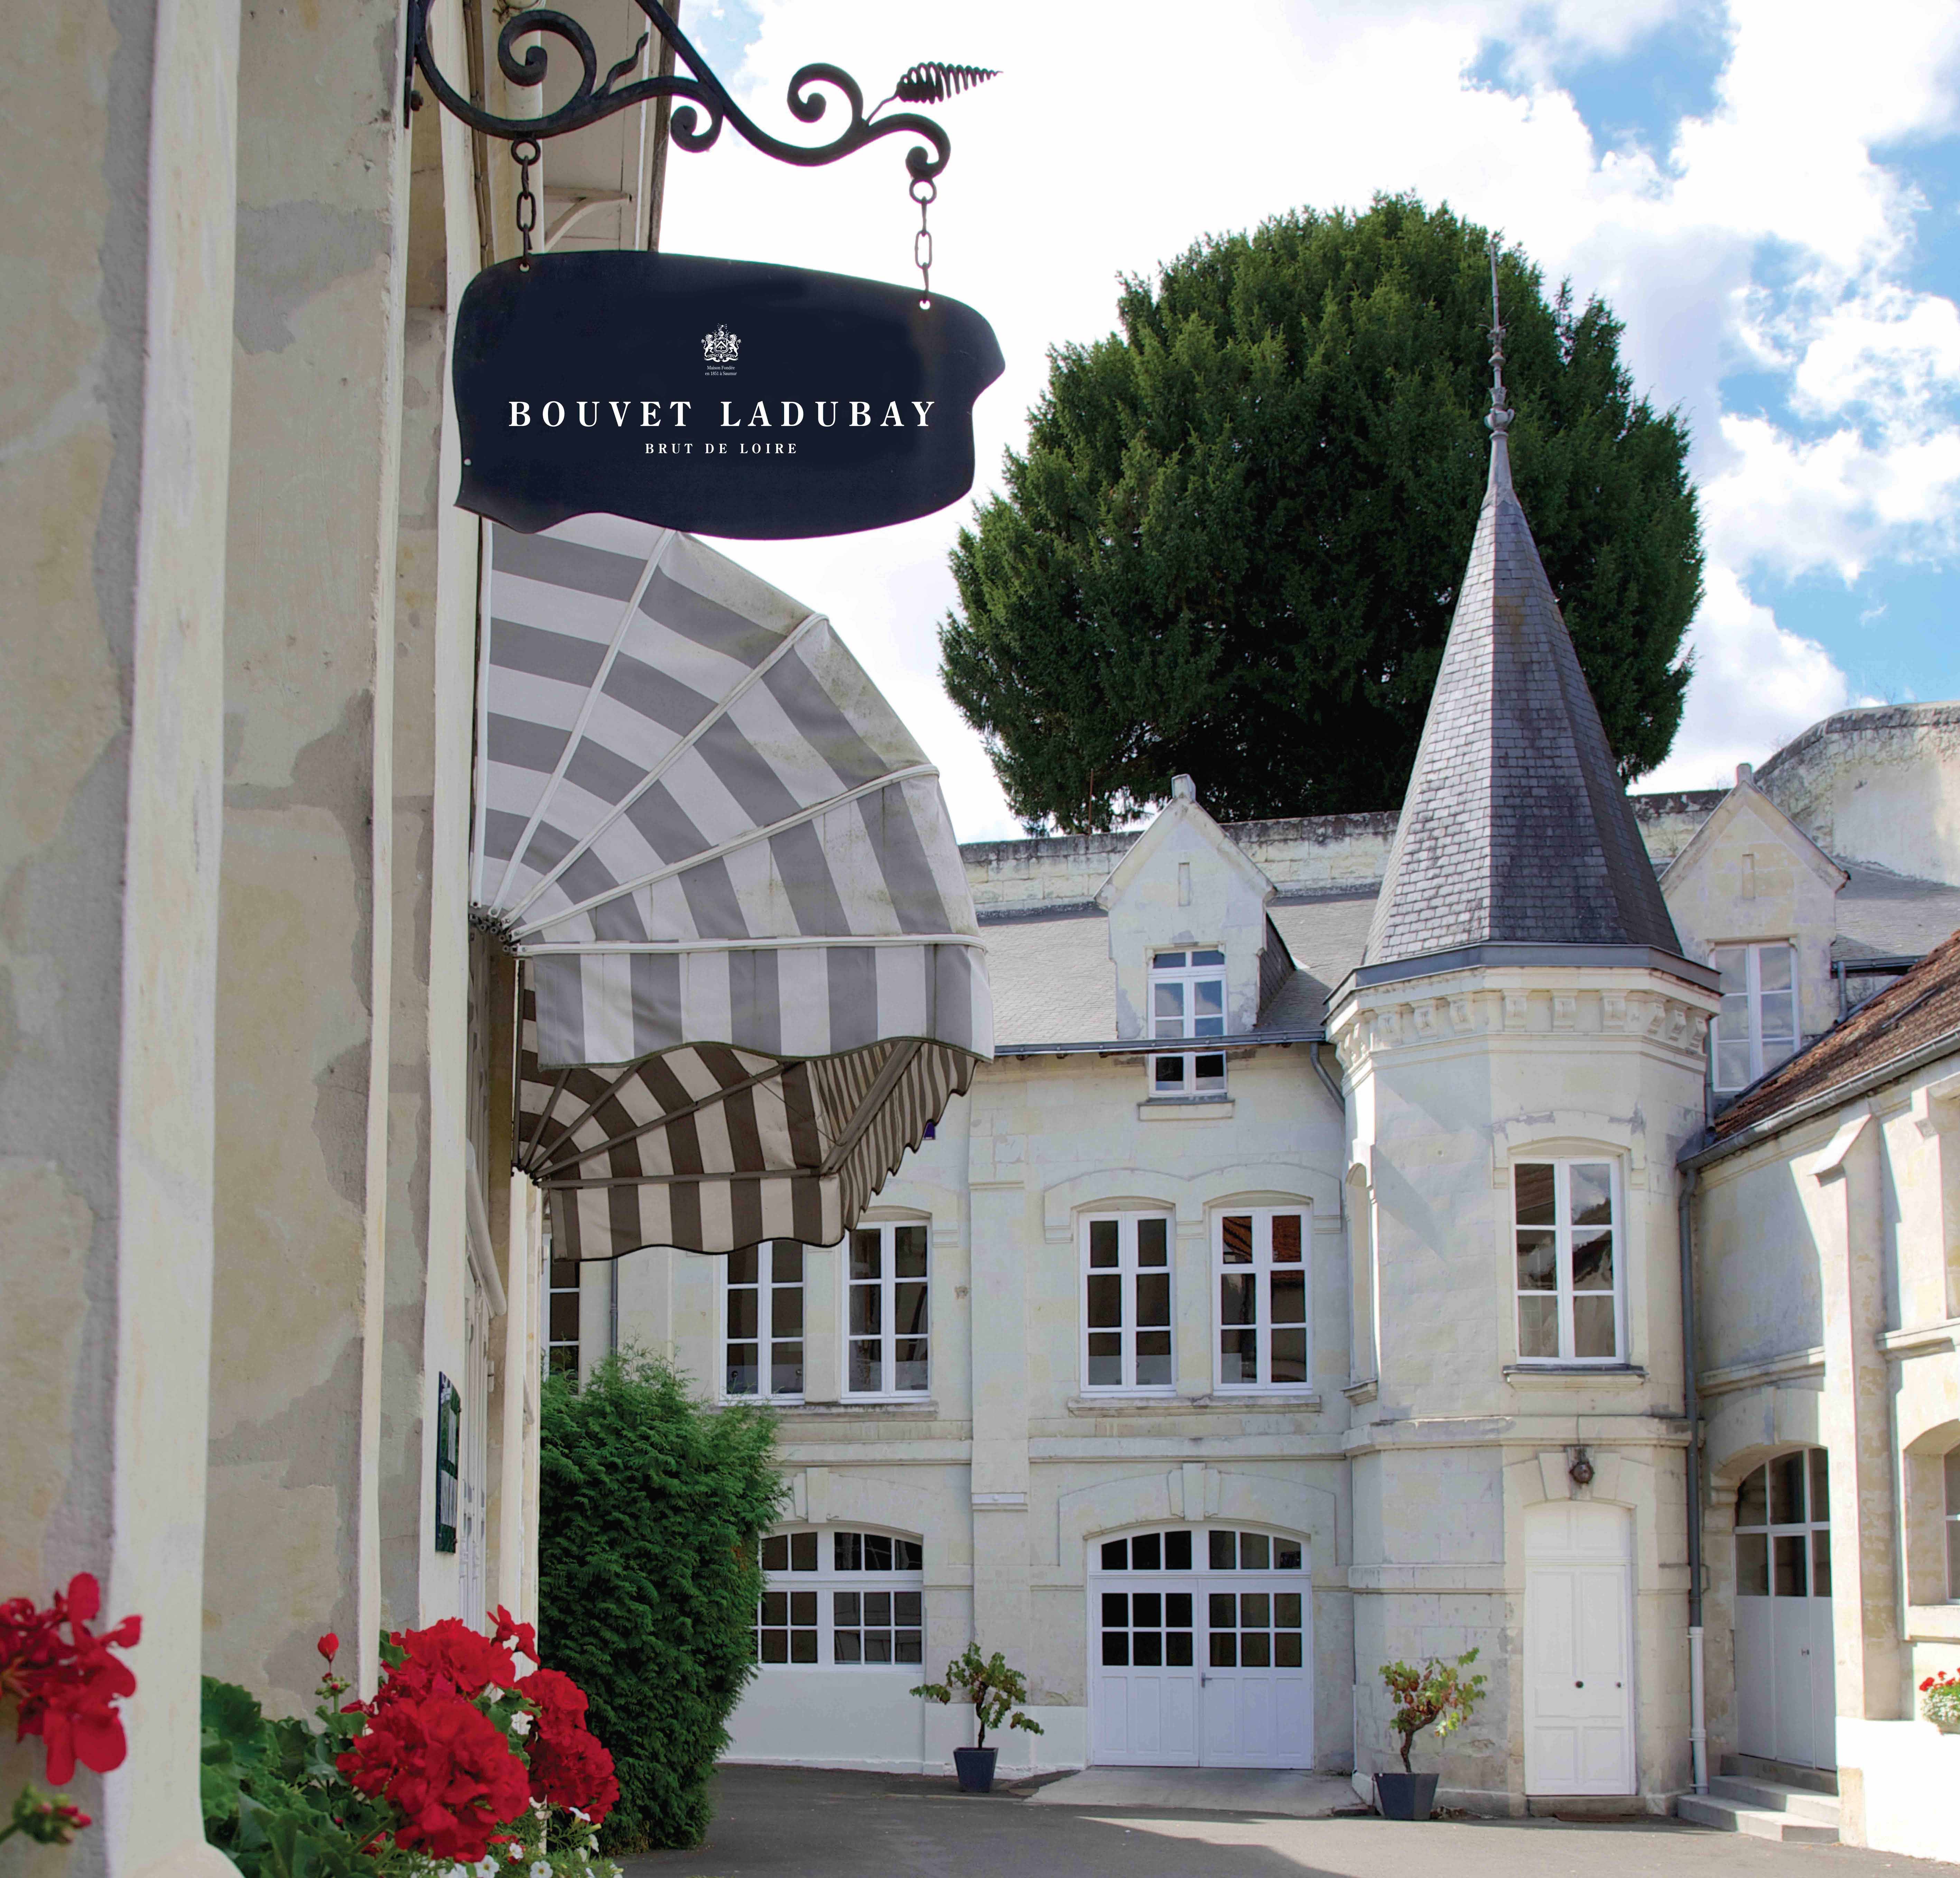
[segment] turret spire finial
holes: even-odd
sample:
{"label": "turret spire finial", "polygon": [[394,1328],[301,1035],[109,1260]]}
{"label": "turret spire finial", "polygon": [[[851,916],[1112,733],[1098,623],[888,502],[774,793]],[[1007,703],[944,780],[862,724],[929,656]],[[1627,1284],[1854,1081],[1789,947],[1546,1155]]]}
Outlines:
{"label": "turret spire finial", "polygon": [[1488,246],[1492,308],[1491,364],[1492,375],[1491,407],[1484,420],[1493,435],[1490,481],[1491,491],[1509,492],[1511,489],[1507,432],[1514,413],[1509,406],[1503,376],[1504,326],[1502,323],[1498,270],[1500,247],[1498,237],[1493,234]]}
{"label": "turret spire finial", "polygon": [[1488,246],[1493,319],[1491,326],[1492,383],[1491,408],[1485,421],[1489,427],[1499,436],[1507,433],[1513,414],[1507,404],[1503,374],[1504,328],[1502,323],[1498,272],[1499,245],[1494,236]]}

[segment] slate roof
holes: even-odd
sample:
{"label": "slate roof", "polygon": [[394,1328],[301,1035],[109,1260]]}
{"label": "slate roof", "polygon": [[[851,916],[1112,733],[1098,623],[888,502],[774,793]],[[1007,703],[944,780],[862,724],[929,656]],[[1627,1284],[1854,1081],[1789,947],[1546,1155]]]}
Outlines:
{"label": "slate roof", "polygon": [[1860,1079],[1946,1038],[1960,1051],[1960,931],[1946,938],[1916,966],[1812,1044],[1748,1089],[1713,1122],[1710,1133],[1717,1143]]}
{"label": "slate roof", "polygon": [[1650,945],[1678,953],[1681,949],[1596,709],[1509,475],[1507,439],[1494,437],[1491,474],[1366,950],[1365,963],[1382,964],[1488,942]]}
{"label": "slate roof", "polygon": [[1840,861],[1850,878],[1835,898],[1836,933],[1832,948],[1833,959],[1848,961],[1868,958],[1923,956],[1960,927],[1960,887],[1902,875],[1867,862]]}

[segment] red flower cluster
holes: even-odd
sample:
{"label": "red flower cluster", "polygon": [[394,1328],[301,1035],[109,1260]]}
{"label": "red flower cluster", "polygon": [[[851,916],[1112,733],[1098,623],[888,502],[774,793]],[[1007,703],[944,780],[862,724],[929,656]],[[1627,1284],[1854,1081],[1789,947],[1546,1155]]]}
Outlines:
{"label": "red flower cluster", "polygon": [[1944,1686],[1954,1683],[1960,1683],[1960,1676],[1952,1673],[1942,1671],[1923,1680],[1918,1686],[1920,1692],[1924,1692],[1939,1686]]}
{"label": "red flower cluster", "polygon": [[92,1575],[81,1572],[42,1611],[24,1597],[0,1602],[0,1694],[14,1696],[20,1704],[17,1740],[38,1734],[44,1741],[48,1779],[59,1786],[72,1778],[77,1760],[100,1773],[119,1767],[127,1752],[125,1736],[116,1704],[136,1689],[135,1675],[113,1653],[140,1641],[141,1619],[132,1616],[99,1637],[88,1629],[101,1606],[99,1585]]}
{"label": "red flower cluster", "polygon": [[[400,1847],[466,1861],[482,1859],[503,1827],[521,1813],[533,1797],[601,1819],[618,1800],[612,1757],[586,1727],[587,1697],[568,1676],[539,1667],[520,1681],[512,1647],[536,1664],[535,1630],[498,1607],[493,1639],[453,1618],[389,1638],[402,1657],[390,1666],[374,1700],[364,1706],[369,1724],[336,1763],[355,1788],[371,1797],[386,1797],[403,1816],[393,1836]],[[523,1756],[478,1702],[515,1689],[535,1712]],[[321,1654],[329,1657],[336,1638],[321,1638]]]}
{"label": "red flower cluster", "polygon": [[377,1702],[446,1692],[473,1698],[489,1689],[508,1689],[517,1682],[517,1668],[511,1652],[460,1619],[444,1619],[420,1631],[393,1632],[390,1641],[406,1653],[406,1660],[390,1669]]}
{"label": "red flower cluster", "polygon": [[518,1689],[536,1705],[539,1714],[530,1749],[530,1781],[531,1794],[552,1805],[580,1810],[596,1822],[605,1818],[620,1796],[612,1756],[586,1726],[587,1699],[583,1691],[560,1672],[541,1667],[518,1683]]}
{"label": "red flower cluster", "polygon": [[399,1847],[463,1861],[479,1861],[502,1827],[523,1811],[530,1797],[525,1768],[495,1724],[469,1701],[453,1693],[386,1698],[385,1692],[373,1707],[368,1727],[336,1763],[355,1787],[371,1797],[385,1795],[403,1816],[393,1835]]}

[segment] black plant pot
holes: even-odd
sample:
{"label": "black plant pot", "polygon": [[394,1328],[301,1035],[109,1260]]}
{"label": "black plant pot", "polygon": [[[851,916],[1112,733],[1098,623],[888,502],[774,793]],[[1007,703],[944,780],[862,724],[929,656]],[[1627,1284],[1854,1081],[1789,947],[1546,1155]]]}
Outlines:
{"label": "black plant pot", "polygon": [[1377,1809],[1382,1816],[1389,1819],[1419,1821],[1429,1819],[1440,1777],[1434,1773],[1382,1772],[1374,1775]]}
{"label": "black plant pot", "polygon": [[953,1750],[959,1790],[968,1793],[985,1794],[991,1791],[998,1749],[992,1747],[977,1748],[961,1747]]}

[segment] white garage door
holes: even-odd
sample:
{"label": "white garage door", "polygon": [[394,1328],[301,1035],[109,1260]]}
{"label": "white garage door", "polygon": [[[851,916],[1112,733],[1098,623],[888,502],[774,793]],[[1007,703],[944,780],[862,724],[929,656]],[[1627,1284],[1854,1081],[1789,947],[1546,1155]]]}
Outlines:
{"label": "white garage door", "polygon": [[1312,1762],[1310,1592],[1304,1546],[1298,1538],[1237,1528],[1171,1527],[1091,1542],[1090,1578],[1091,1759],[1099,1765],[1309,1767]]}

